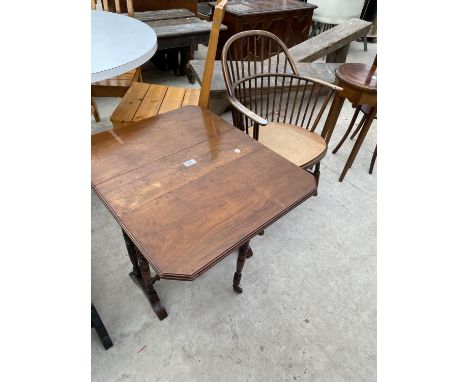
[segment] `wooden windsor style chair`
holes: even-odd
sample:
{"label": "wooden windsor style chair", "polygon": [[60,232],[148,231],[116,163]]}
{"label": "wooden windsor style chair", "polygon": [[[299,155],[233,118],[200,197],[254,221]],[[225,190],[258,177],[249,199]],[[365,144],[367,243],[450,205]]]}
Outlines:
{"label": "wooden windsor style chair", "polygon": [[342,88],[317,79],[300,76],[285,44],[275,35],[267,31],[253,30],[236,34],[227,41],[222,52],[222,69],[228,93],[228,99],[231,104],[234,125],[286,159],[314,174],[318,185],[320,173],[320,161],[326,154],[328,142],[326,139],[327,133],[323,128],[321,134],[316,132],[322,117],[334,94]]}
{"label": "wooden windsor style chair", "polygon": [[156,84],[140,83],[133,83],[113,113],[110,118],[114,128],[145,119],[185,106],[192,105],[209,108],[210,89],[212,81],[215,58],[218,41],[221,25],[224,15],[224,11],[227,0],[218,0],[214,13],[213,18],[202,83],[200,89],[189,88],[171,87]]}
{"label": "wooden windsor style chair", "polygon": [[[141,68],[137,68],[118,76],[105,80],[96,82],[91,85],[91,93],[92,97],[123,97],[134,82],[142,82]],[[132,0],[126,0],[126,3],[128,11],[128,16],[133,17],[134,15]],[[116,13],[122,14],[120,0],[114,0],[115,8]],[[102,0],[102,9],[105,11],[111,11],[108,0]],[[96,10],[96,0],[91,0],[91,8]]]}

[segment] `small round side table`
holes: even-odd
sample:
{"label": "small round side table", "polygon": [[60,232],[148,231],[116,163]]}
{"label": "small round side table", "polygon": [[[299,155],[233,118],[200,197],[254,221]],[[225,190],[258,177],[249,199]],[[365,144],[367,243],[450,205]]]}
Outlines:
{"label": "small round side table", "polygon": [[335,84],[343,88],[343,91],[336,93],[324,127],[327,144],[330,140],[335,126],[343,105],[345,98],[355,105],[369,105],[370,109],[357,139],[340,176],[339,181],[342,182],[347,172],[351,167],[368,131],[377,112],[377,66],[357,63],[345,63],[338,68],[336,72],[336,79]]}

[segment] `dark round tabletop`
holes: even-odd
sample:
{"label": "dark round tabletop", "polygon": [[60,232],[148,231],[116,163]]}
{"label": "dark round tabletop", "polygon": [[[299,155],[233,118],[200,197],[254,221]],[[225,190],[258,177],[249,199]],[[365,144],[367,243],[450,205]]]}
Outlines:
{"label": "dark round tabletop", "polygon": [[361,90],[376,93],[377,91],[377,68],[376,66],[358,63],[345,63],[338,68],[336,72],[336,77],[342,81],[352,86]]}

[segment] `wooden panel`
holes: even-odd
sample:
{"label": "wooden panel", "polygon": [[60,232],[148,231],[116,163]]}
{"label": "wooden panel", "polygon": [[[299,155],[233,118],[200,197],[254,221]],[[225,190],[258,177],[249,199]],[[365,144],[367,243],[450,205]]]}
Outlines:
{"label": "wooden panel", "polygon": [[165,9],[184,8],[189,10],[195,14],[197,10],[197,0],[133,0],[135,11],[160,10]]}
{"label": "wooden panel", "polygon": [[[100,184],[101,193],[106,195],[108,199],[113,201],[113,207],[117,214],[121,215],[160,196],[172,191],[203,176],[216,168],[251,152],[253,147],[248,140],[238,135],[234,129],[223,131],[219,136],[215,137],[216,143],[212,140],[206,140],[187,149],[170,155],[137,168],[120,177],[116,177]],[[190,158],[196,158],[198,166],[186,167],[182,164]],[[234,149],[240,149],[240,154],[236,153]],[[137,187],[138,193],[133,192]]]}
{"label": "wooden panel", "polygon": [[[183,8],[189,10],[195,14],[197,10],[197,0],[133,0],[134,11],[139,12],[161,10]],[[121,6],[122,12],[127,12],[126,2],[122,2]],[[111,8],[115,10],[114,0],[108,0]]]}
{"label": "wooden panel", "polygon": [[158,114],[161,105],[167,92],[168,88],[167,86],[157,85],[152,84],[149,88],[144,97],[137,111],[133,117],[131,121],[137,121],[148,118],[152,117]]}
{"label": "wooden panel", "polygon": [[[92,160],[100,160],[100,166],[93,169],[98,172],[92,175],[96,184],[125,172],[181,150],[186,147],[195,145],[204,141],[212,133],[210,129],[204,130],[199,128],[181,130],[185,133],[181,136],[180,126],[174,125],[171,120],[163,119],[161,114],[157,117],[133,123],[128,127],[124,126],[120,128],[106,131],[92,136]],[[192,119],[198,117],[189,115],[194,108],[190,106],[183,108],[184,112],[179,115],[177,121],[184,126],[193,126]],[[154,125],[154,119],[158,117],[158,129],[150,129],[145,127]],[[141,154],[143,149],[154,152],[153,157]],[[219,129],[229,129],[233,127],[227,123],[220,125]]]}
{"label": "wooden panel", "polygon": [[168,9],[166,10],[152,11],[140,12],[136,12],[133,16],[137,19],[144,22],[162,20],[182,18],[193,17],[196,15],[194,13],[186,9]]}
{"label": "wooden panel", "polygon": [[185,94],[185,88],[169,87],[167,91],[166,95],[160,108],[158,113],[164,113],[181,107]]}
{"label": "wooden panel", "polygon": [[[159,38],[163,39],[163,38],[179,36],[192,35],[207,33],[210,33],[211,29],[211,22],[201,21],[203,20],[192,18],[187,19],[166,20],[168,25],[161,25],[162,22],[148,22],[147,24],[152,27],[155,32]],[[224,26],[223,29],[227,29]]]}
{"label": "wooden panel", "polygon": [[130,88],[123,98],[120,102],[116,109],[112,114],[110,118],[112,123],[119,123],[125,121],[131,121],[133,117],[141,103],[144,97],[150,86],[150,84],[142,83],[134,83]]}
{"label": "wooden panel", "polygon": [[182,104],[182,108],[184,106],[192,105],[197,106],[198,104],[199,99],[200,95],[200,89],[186,89],[186,90]]}
{"label": "wooden panel", "polygon": [[91,92],[92,96],[101,97],[123,97],[127,91],[133,83],[140,80],[141,73],[141,69],[139,68],[133,70],[112,78],[105,80],[93,83],[91,86]]}
{"label": "wooden panel", "polygon": [[289,50],[296,62],[312,62],[324,56],[336,51],[361,37],[366,35],[373,23],[358,19],[351,19],[320,34],[290,48]]}
{"label": "wooden panel", "polygon": [[183,26],[187,25],[188,28],[192,27],[192,24],[197,24],[204,23],[203,21],[195,17],[183,17],[185,18],[168,19],[153,21],[147,21],[146,24],[156,30],[160,30],[157,28],[161,28],[169,26],[178,26],[182,25]]}
{"label": "wooden panel", "polygon": [[[97,193],[145,257],[163,278],[192,280],[291,209],[313,194],[316,188],[315,178],[303,170],[271,151],[207,110],[199,107],[188,106],[132,125],[94,135],[92,139],[92,183]],[[187,167],[182,163],[190,159],[195,159],[196,163]]]}

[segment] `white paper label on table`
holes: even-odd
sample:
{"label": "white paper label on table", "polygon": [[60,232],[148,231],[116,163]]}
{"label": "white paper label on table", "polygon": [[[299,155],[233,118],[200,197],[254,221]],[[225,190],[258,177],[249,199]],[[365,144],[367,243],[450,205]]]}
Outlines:
{"label": "white paper label on table", "polygon": [[188,167],[192,166],[192,165],[197,163],[198,162],[194,159],[190,159],[183,163],[186,167]]}

